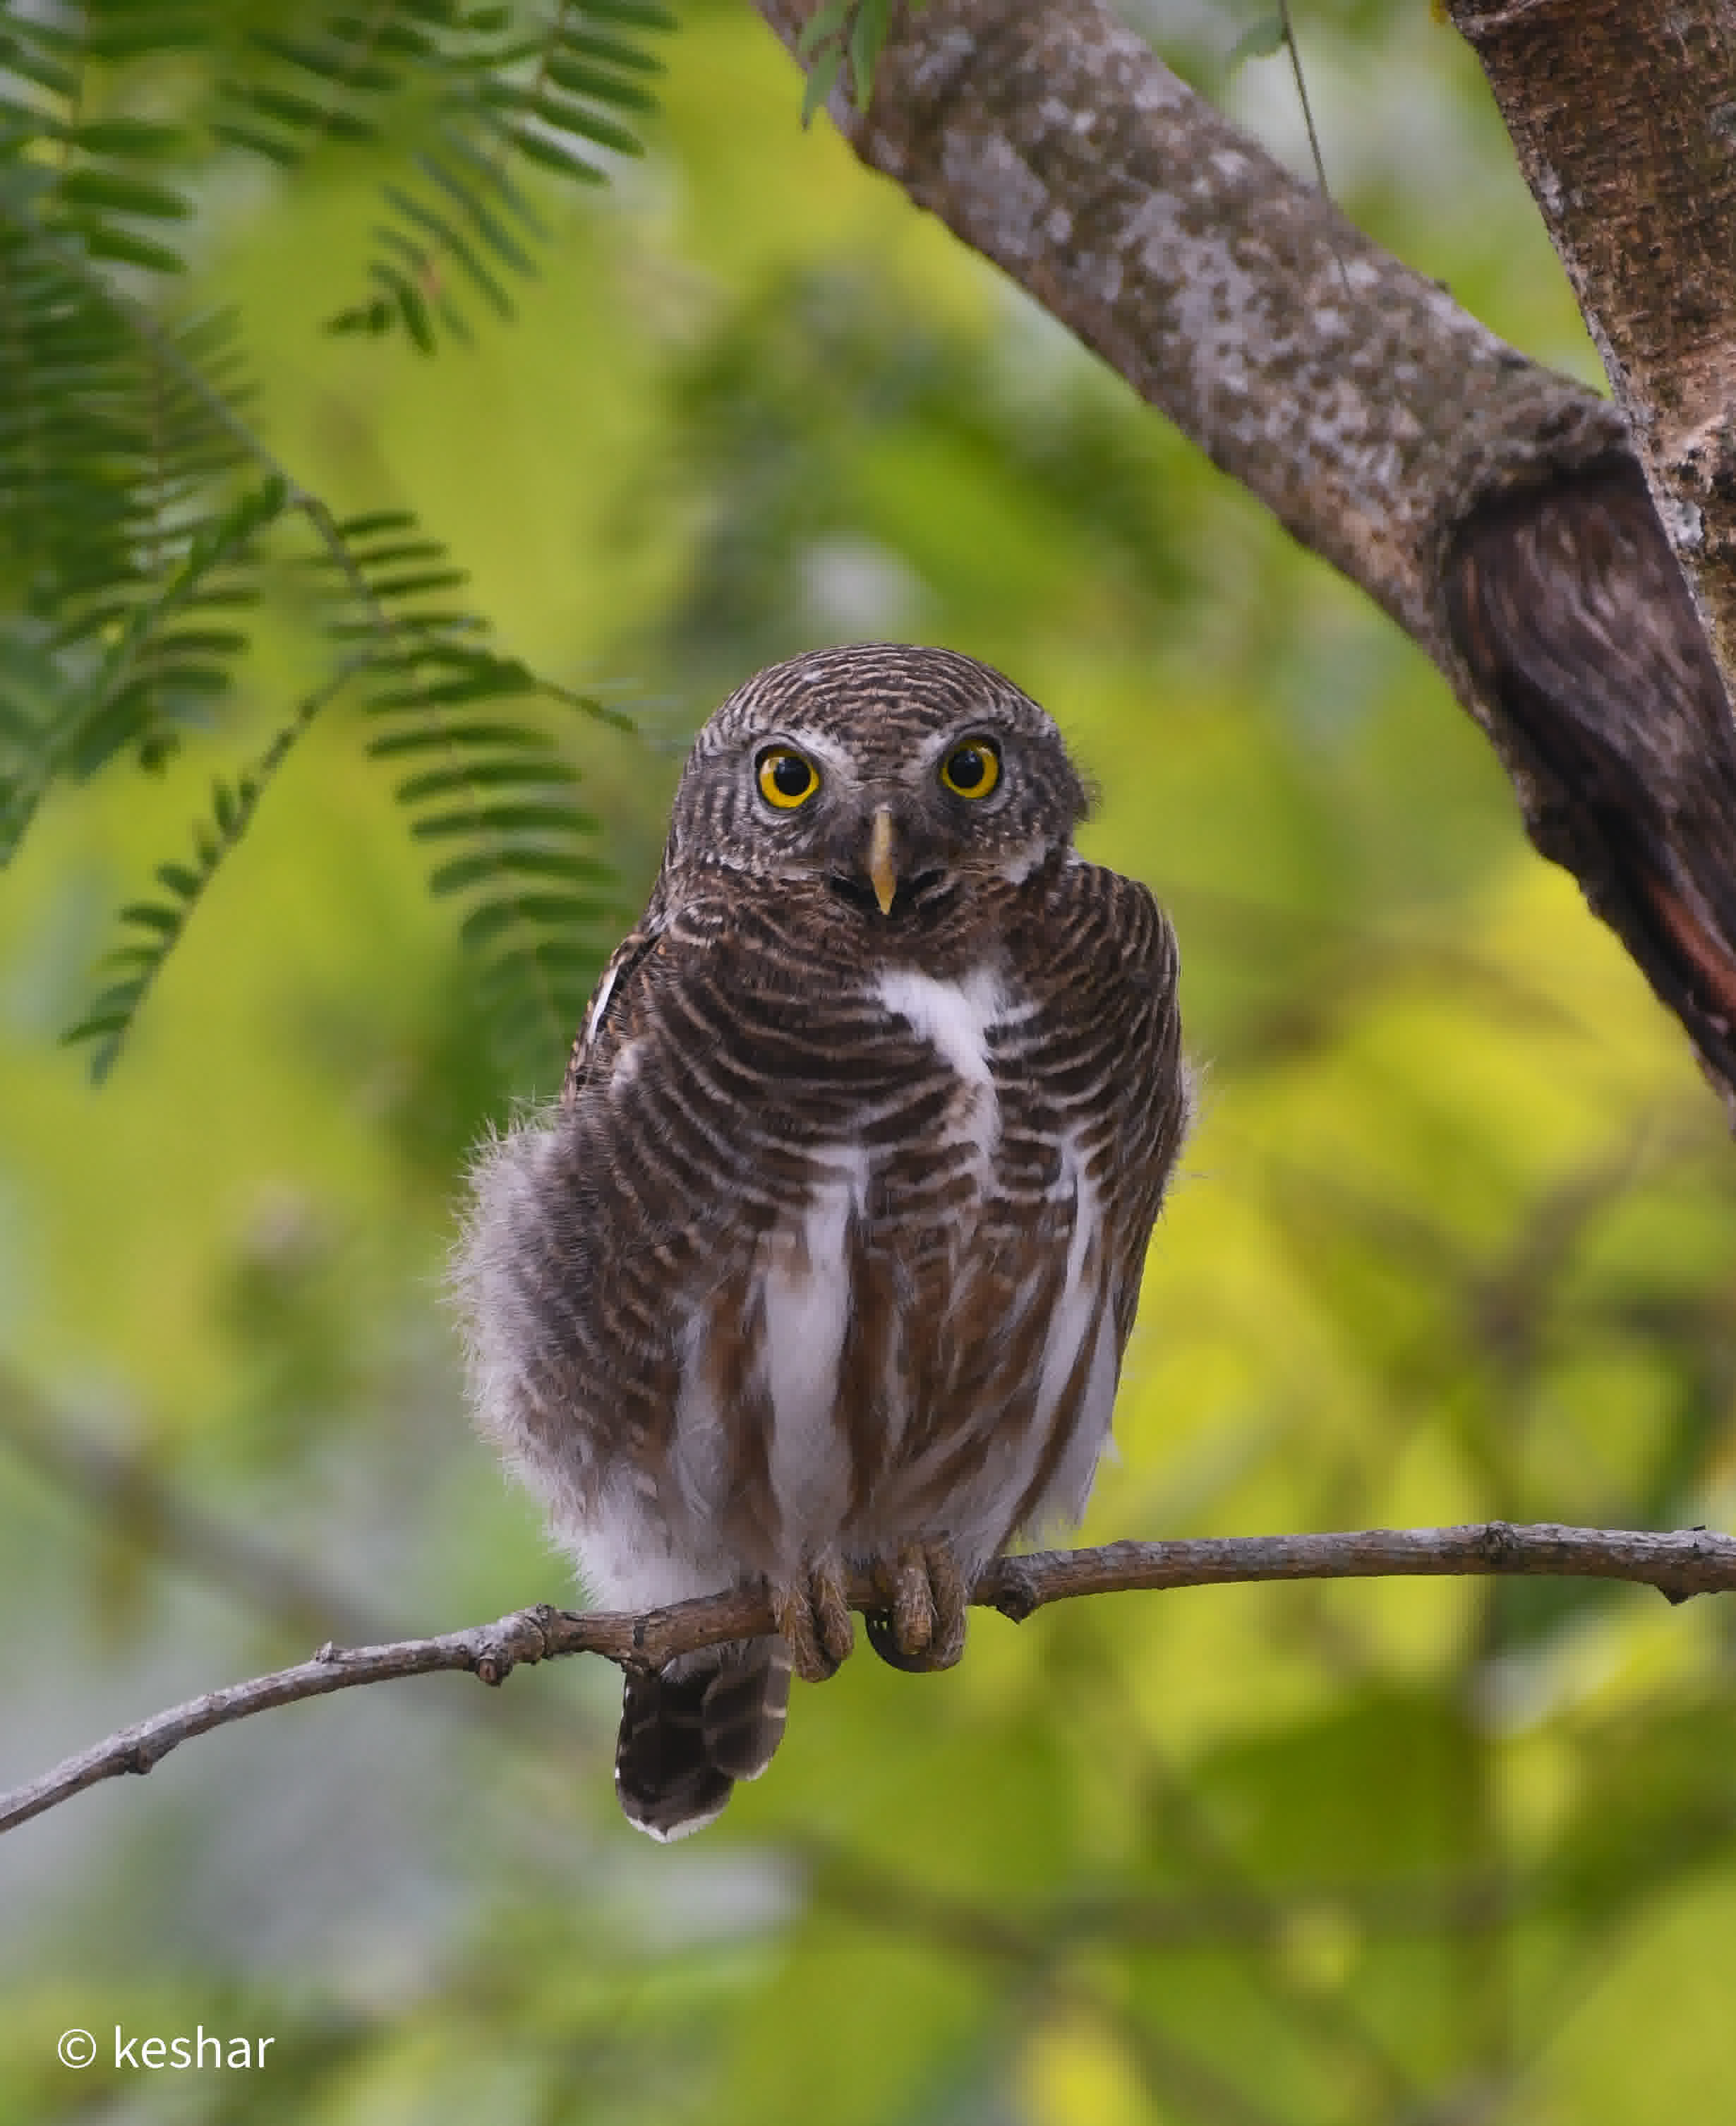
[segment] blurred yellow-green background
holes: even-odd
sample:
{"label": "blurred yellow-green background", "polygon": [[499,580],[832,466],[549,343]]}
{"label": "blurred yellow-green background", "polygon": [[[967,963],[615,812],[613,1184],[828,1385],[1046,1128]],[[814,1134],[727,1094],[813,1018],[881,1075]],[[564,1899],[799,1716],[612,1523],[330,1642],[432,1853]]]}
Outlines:
{"label": "blurred yellow-green background", "polygon": [[[1108,1467],[1083,1539],[1475,1519],[1728,1526],[1736,1500],[1736,1168],[1683,1042],[1566,880],[1533,858],[1488,750],[1422,659],[1029,305],[799,112],[799,77],[746,5],[692,0],[671,38],[647,155],[594,196],[539,191],[553,234],[514,322],[439,352],[320,331],[366,259],[383,169],[360,154],[280,184],[215,165],[195,243],[199,297],[238,305],[264,432],[293,476],[346,509],[413,507],[450,545],[504,650],[626,711],[639,735],[560,725],[618,875],[622,928],[648,886],[682,744],[755,666],[820,640],[890,636],[946,643],[998,664],[1054,712],[1102,793],[1087,851],[1148,880],[1174,914],[1204,1113],[1154,1245]],[[777,1764],[696,1841],[655,1849],[620,1820],[609,1782],[618,1679],[583,1661],[519,1674],[499,1695],[441,1676],[301,1704],[187,1745],[153,1774],[95,1789],[0,1840],[0,2118],[25,2121],[836,2121],[836,2126],[1610,2126],[1736,2105],[1736,1729],[1731,1612],[1581,1584],[1432,1582],[1205,1590],[1064,1604],[1020,1628],[979,1614],[960,1670],[912,1680],[862,1657],[797,1702]],[[304,647],[267,629],[248,665],[247,714],[149,779],[123,766],[51,801],[0,892],[0,1785],[177,1700],[346,1638],[446,1630],[571,1590],[531,1509],[468,1431],[441,1287],[468,1146],[559,1080],[564,1037],[532,1068],[502,1060],[452,918],[343,709],[314,725],[191,924],[103,1090],[61,1045],[125,900],[304,684]],[[1347,210],[1529,352],[1591,377],[1596,366],[1467,53],[1419,1],[1338,0],[1296,12],[1329,178]],[[1222,69],[1242,19],[1150,0],[1139,26],[1296,167],[1307,152],[1284,58]],[[274,2039],[250,2072],[115,2069],[111,2027]],[[72,2026],[98,2039],[83,2073],[54,2057]]]}

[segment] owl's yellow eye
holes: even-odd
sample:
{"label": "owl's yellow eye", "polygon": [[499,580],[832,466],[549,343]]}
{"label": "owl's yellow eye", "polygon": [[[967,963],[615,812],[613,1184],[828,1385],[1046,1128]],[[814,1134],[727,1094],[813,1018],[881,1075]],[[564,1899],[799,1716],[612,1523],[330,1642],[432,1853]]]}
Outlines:
{"label": "owl's yellow eye", "polygon": [[1000,777],[1000,757],[990,741],[974,739],[954,748],[941,762],[941,779],[944,787],[955,795],[969,799],[984,798],[995,789]]}
{"label": "owl's yellow eye", "polygon": [[780,810],[794,810],[806,802],[818,790],[820,779],[817,769],[805,756],[787,747],[772,747],[762,753],[757,762],[758,786],[767,801]]}

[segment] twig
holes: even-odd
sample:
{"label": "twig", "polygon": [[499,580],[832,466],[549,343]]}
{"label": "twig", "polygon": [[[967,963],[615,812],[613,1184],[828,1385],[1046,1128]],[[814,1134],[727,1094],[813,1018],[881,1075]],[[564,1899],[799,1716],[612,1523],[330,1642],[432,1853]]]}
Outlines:
{"label": "twig", "polygon": [[[1332,199],[1295,35],[1288,0],[1278,0],[1278,15],[1283,42],[1287,50],[1320,193],[1328,202]],[[1347,297],[1355,300],[1347,264],[1328,223],[1326,228],[1338,267],[1341,282]]]}
{"label": "twig", "polygon": [[[1526,1527],[1496,1522],[1448,1528],[1118,1543],[1092,1549],[1036,1553],[993,1561],[975,1582],[970,1599],[1019,1623],[1050,1602],[1101,1594],[1261,1581],[1416,1576],[1541,1576],[1588,1578],[1653,1585],[1674,1603],[1699,1594],[1736,1591],[1736,1538],[1699,1529],[1674,1532],[1601,1531],[1546,1524]],[[772,1631],[771,1604],[762,1590],[747,1588],[635,1615],[606,1612],[577,1613],[538,1604],[485,1624],[432,1637],[350,1649],[327,1644],[309,1661],[203,1695],[116,1734],[0,1799],[1,1832],[112,1776],[146,1773],[184,1740],[278,1705],[399,1677],[447,1670],[469,1671],[497,1685],[517,1666],[566,1655],[592,1652],[632,1670],[654,1671],[680,1653]],[[884,1599],[869,1575],[855,1574],[850,1585],[852,1607],[872,1612]]]}
{"label": "twig", "polygon": [[[295,1555],[210,1509],[188,1491],[158,1472],[142,1444],[127,1443],[83,1424],[62,1406],[49,1404],[14,1372],[0,1365],[0,1453],[10,1448],[22,1464],[101,1516],[156,1570],[179,1573],[220,1593],[292,1644],[337,1635],[357,1645],[384,1639],[398,1621],[360,1602]],[[498,1738],[503,1723],[510,1739],[538,1747],[558,1746],[569,1759],[574,1746],[569,1722],[552,1703],[523,1696],[493,1707],[469,1696],[440,1698],[439,1714],[472,1723],[487,1722]]]}
{"label": "twig", "polygon": [[125,1538],[149,1555],[226,1594],[300,1643],[333,1632],[364,1642],[392,1629],[395,1620],[380,1616],[323,1579],[294,1555],[224,1518],[158,1472],[143,1443],[130,1443],[83,1422],[65,1408],[49,1404],[11,1368],[0,1366],[0,1443],[50,1483],[108,1519]]}

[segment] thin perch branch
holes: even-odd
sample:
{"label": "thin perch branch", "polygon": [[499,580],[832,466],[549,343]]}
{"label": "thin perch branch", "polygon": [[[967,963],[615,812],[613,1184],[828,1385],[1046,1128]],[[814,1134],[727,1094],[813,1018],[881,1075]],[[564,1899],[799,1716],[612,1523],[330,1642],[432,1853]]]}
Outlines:
{"label": "thin perch branch", "polygon": [[[1418,1576],[1528,1576],[1588,1578],[1651,1585],[1677,1603],[1696,1594],[1736,1591],[1736,1538],[1699,1529],[1675,1532],[1602,1531],[1547,1524],[1524,1527],[1495,1522],[1447,1528],[1117,1543],[1096,1548],[1035,1553],[993,1561],[975,1582],[970,1600],[1020,1623],[1050,1602],[1106,1593],[1263,1581]],[[539,1604],[482,1625],[432,1637],[350,1649],[327,1644],[309,1661],[205,1694],[113,1735],[0,1799],[1,1832],[109,1778],[146,1772],[186,1739],[279,1705],[395,1678],[445,1670],[469,1671],[497,1685],[516,1667],[577,1652],[598,1655],[626,1669],[654,1671],[680,1654],[773,1630],[770,1602],[761,1590],[746,1589],[634,1615],[606,1612],[578,1613]],[[867,1612],[883,1607],[884,1597],[869,1576],[851,1576],[851,1607]]]}

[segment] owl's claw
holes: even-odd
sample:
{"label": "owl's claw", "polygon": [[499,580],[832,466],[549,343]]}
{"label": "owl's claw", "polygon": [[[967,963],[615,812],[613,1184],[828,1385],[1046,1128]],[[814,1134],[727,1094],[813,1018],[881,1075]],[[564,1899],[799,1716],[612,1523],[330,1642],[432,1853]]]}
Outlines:
{"label": "owl's claw", "polygon": [[871,1647],[888,1664],[906,1672],[938,1670],[957,1664],[965,1644],[967,1593],[950,1543],[904,1544],[891,1563],[879,1566],[876,1575],[889,1600],[888,1609],[867,1614],[864,1623]]}
{"label": "owl's claw", "polygon": [[811,1561],[803,1576],[790,1582],[774,1584],[770,1590],[772,1610],[780,1632],[789,1646],[795,1673],[809,1683],[829,1680],[854,1647],[854,1623],[848,1602],[847,1581],[842,1559],[835,1552],[824,1552]]}

